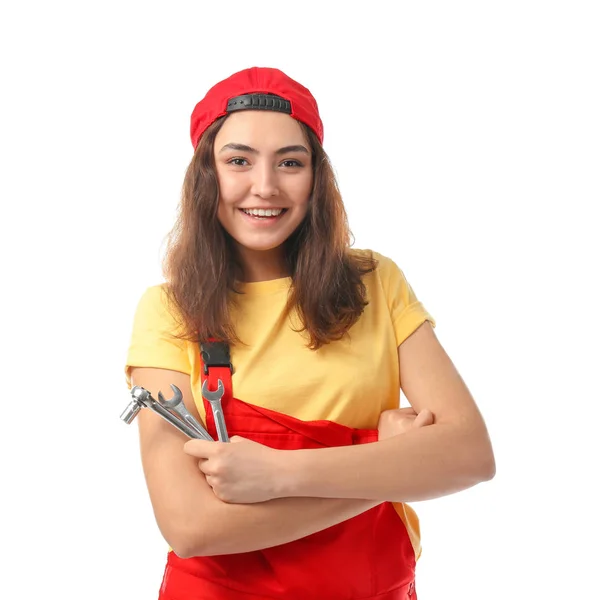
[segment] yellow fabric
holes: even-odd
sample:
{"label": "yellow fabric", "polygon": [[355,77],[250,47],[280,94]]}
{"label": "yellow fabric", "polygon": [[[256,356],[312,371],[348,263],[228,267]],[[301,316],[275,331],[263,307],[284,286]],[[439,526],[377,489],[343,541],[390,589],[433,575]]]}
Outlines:
{"label": "yellow fabric", "polygon": [[[231,361],[234,366],[233,385],[234,396],[242,400],[305,420],[330,420],[352,428],[376,428],[380,412],[400,405],[400,383],[397,347],[426,320],[435,327],[435,321],[417,298],[400,268],[389,258],[373,251],[379,265],[375,271],[365,276],[368,304],[359,320],[342,340],[327,345],[316,351],[307,349],[307,337],[294,331],[300,324],[294,313],[284,320],[283,313],[292,278],[244,284],[237,308],[233,313],[238,335],[245,344],[231,347]],[[200,364],[198,344],[175,339],[171,334],[177,330],[176,321],[169,309],[163,284],[148,288],[140,299],[135,316],[125,373],[130,388],[130,367],[158,367],[190,374],[195,403],[202,419],[205,415],[200,388]],[[404,504],[395,504],[396,509],[406,526],[417,558],[421,552],[418,519],[412,508]]]}

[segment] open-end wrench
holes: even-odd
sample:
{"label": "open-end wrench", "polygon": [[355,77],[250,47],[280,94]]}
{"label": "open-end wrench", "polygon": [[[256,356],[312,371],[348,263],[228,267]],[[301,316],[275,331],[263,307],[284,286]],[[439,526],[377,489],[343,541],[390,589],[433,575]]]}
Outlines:
{"label": "open-end wrench", "polygon": [[210,434],[206,430],[188,410],[183,401],[183,395],[179,388],[175,384],[170,384],[175,396],[168,400],[166,400],[160,391],[158,395],[159,404],[163,407],[178,414],[180,418],[196,431],[200,438],[210,441],[214,441]]}
{"label": "open-end wrench", "polygon": [[131,394],[133,399],[129,405],[120,416],[122,420],[129,424],[133,421],[142,408],[149,408],[191,439],[200,439],[200,434],[192,427],[163,407],[151,396],[150,392],[139,386],[134,386],[131,390]]}
{"label": "open-end wrench", "polygon": [[224,442],[229,442],[229,438],[226,427],[223,410],[222,411],[221,399],[224,393],[224,386],[222,381],[218,378],[218,388],[215,392],[208,389],[208,382],[206,378],[203,383],[202,388],[202,395],[210,404],[215,423],[219,441]]}

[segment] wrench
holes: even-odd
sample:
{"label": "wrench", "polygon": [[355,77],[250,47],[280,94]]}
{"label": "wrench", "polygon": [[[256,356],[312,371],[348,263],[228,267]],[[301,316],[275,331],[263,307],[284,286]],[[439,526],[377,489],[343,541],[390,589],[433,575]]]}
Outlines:
{"label": "wrench", "polygon": [[160,391],[158,395],[159,404],[164,408],[174,412],[197,433],[200,438],[210,441],[215,441],[205,429],[186,408],[184,403],[182,394],[179,388],[173,384],[169,384],[175,395],[167,401]]}
{"label": "wrench", "polygon": [[208,382],[206,378],[203,383],[202,388],[202,395],[210,404],[216,427],[219,441],[224,442],[229,442],[229,438],[226,427],[223,410],[221,404],[221,399],[224,393],[224,386],[222,381],[218,378],[218,388],[215,392],[208,389]]}
{"label": "wrench", "polygon": [[191,439],[199,439],[200,435],[195,429],[180,419],[165,408],[151,396],[150,392],[139,386],[134,386],[131,390],[131,395],[133,396],[133,400],[121,415],[121,419],[128,424],[132,422],[140,411],[144,408],[149,408]]}

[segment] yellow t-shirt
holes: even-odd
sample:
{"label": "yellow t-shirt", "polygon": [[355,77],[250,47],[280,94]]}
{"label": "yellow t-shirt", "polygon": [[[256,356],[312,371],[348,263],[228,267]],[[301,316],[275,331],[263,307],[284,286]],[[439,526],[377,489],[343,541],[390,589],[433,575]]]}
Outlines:
{"label": "yellow t-shirt", "polygon": [[[426,320],[435,327],[435,321],[416,297],[404,274],[392,260],[374,251],[373,256],[379,261],[378,268],[364,277],[369,302],[360,318],[344,338],[314,351],[307,348],[307,334],[295,332],[300,324],[295,313],[284,319],[284,310],[291,281],[291,277],[243,284],[233,316],[238,336],[245,344],[230,347],[231,361],[234,366],[232,381],[234,396],[246,402],[290,415],[303,421],[328,420],[353,428],[375,429],[382,410],[400,407],[400,377],[397,347]],[[194,401],[203,420],[205,415],[201,394],[199,344],[175,339],[171,333],[177,331],[177,322],[169,310],[163,284],[148,288],[141,298],[135,315],[132,336],[126,363],[126,380],[130,388],[130,368],[135,367],[154,367],[179,371],[190,375]],[[417,558],[421,555],[418,518],[410,506],[395,502],[395,507],[406,526]]]}

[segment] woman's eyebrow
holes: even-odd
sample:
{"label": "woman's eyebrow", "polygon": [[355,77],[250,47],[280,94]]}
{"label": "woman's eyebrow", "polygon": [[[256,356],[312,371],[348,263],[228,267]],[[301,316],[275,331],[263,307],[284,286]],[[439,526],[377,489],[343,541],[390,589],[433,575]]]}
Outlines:
{"label": "woman's eyebrow", "polygon": [[309,154],[307,148],[301,145],[292,145],[284,147],[277,150],[276,153],[278,155],[297,152],[302,153]]}
{"label": "woman's eyebrow", "polygon": [[[220,149],[219,154],[227,150],[232,150],[250,153],[258,155],[259,151],[249,146],[244,144],[234,143],[228,143]],[[307,148],[301,145],[289,145],[291,146],[286,146],[279,149],[275,152],[276,155],[280,155],[285,154],[292,152],[298,152],[302,153],[309,154]]]}

